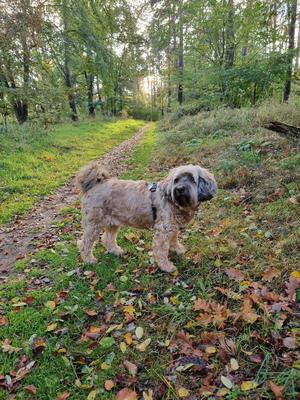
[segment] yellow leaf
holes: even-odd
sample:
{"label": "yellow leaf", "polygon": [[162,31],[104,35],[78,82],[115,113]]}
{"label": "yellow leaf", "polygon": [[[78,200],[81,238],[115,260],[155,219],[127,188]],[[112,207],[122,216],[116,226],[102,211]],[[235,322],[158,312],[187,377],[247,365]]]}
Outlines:
{"label": "yellow leaf", "polygon": [[300,279],[300,272],[298,271],[293,271],[291,274],[292,277],[298,279]]}
{"label": "yellow leaf", "polygon": [[189,395],[189,391],[185,388],[184,387],[180,387],[177,391],[178,396],[181,398],[187,397]]}
{"label": "yellow leaf", "polygon": [[48,301],[45,303],[45,307],[49,308],[50,310],[54,310],[56,307],[56,303],[53,301]]}
{"label": "yellow leaf", "polygon": [[124,336],[125,341],[127,345],[131,345],[133,340],[132,339],[132,334],[129,332],[127,332]]}
{"label": "yellow leaf", "polygon": [[138,345],[136,346],[137,350],[141,351],[141,352],[145,351],[148,346],[151,342],[151,338],[149,338],[147,339]]}
{"label": "yellow leaf", "polygon": [[229,392],[229,388],[228,390],[225,386],[224,388],[219,389],[217,393],[216,394],[217,397],[222,397],[226,396]]}
{"label": "yellow leaf", "polygon": [[143,393],[143,399],[146,400],[154,400],[153,395],[153,390],[151,389],[149,389],[148,393],[144,392]]}
{"label": "yellow leaf", "polygon": [[131,305],[128,305],[123,308],[124,313],[126,313],[130,315],[132,317],[134,317],[135,312],[135,308]]}
{"label": "yellow leaf", "polygon": [[94,390],[90,392],[87,398],[87,400],[95,400],[97,393],[97,392],[98,391]]}
{"label": "yellow leaf", "polygon": [[216,347],[212,346],[210,346],[206,348],[205,351],[205,352],[209,354],[213,354],[217,352],[217,351]]}
{"label": "yellow leaf", "polygon": [[177,294],[176,296],[172,296],[171,295],[170,300],[173,305],[178,305],[180,302],[178,298],[179,297]]}
{"label": "yellow leaf", "polygon": [[103,362],[101,365],[101,369],[104,370],[106,370],[110,368],[110,365],[106,364],[108,363]]}
{"label": "yellow leaf", "polygon": [[123,354],[126,350],[127,348],[127,346],[125,342],[121,342],[120,345],[120,349]]}
{"label": "yellow leaf", "polygon": [[57,323],[53,323],[49,325],[48,324],[46,331],[49,332],[54,331],[57,327]]}
{"label": "yellow leaf", "polygon": [[144,334],[144,331],[142,327],[138,327],[135,329],[135,333],[138,340],[142,338]]}
{"label": "yellow leaf", "polygon": [[241,390],[246,391],[248,391],[256,388],[259,385],[254,381],[243,381],[241,384]]}

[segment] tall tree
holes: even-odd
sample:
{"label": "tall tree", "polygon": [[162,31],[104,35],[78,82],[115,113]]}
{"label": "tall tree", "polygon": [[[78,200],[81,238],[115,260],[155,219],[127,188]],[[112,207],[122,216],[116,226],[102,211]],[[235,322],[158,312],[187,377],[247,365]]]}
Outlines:
{"label": "tall tree", "polygon": [[291,91],[292,74],[293,68],[294,53],[295,43],[295,32],[297,12],[297,0],[289,0],[287,3],[287,10],[288,10],[287,14],[289,23],[288,38],[288,60],[287,77],[284,89],[283,100],[287,102],[289,98]]}

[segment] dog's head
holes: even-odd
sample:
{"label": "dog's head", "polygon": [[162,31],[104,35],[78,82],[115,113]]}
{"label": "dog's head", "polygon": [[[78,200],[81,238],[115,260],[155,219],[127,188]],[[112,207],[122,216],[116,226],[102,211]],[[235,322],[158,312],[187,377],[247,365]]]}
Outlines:
{"label": "dog's head", "polygon": [[175,168],[171,170],[165,182],[165,193],[171,201],[183,208],[196,208],[200,202],[203,202],[211,199],[217,194],[217,185],[214,176],[207,170],[199,166],[187,165]]}

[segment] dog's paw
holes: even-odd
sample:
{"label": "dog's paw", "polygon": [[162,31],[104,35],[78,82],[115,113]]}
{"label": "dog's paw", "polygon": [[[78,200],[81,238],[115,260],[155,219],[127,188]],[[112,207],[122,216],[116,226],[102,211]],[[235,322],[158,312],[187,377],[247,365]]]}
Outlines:
{"label": "dog's paw", "polygon": [[106,253],[113,254],[117,256],[121,256],[125,254],[125,251],[120,247],[115,247],[117,248],[110,249],[106,251]]}
{"label": "dog's paw", "polygon": [[178,255],[182,255],[186,252],[186,248],[181,244],[179,242],[175,248],[171,248],[170,250],[176,254]]}
{"label": "dog's paw", "polygon": [[167,262],[167,263],[162,264],[164,265],[159,265],[159,267],[162,271],[167,272],[169,273],[174,272],[177,270],[176,266],[172,263],[171,262]]}
{"label": "dog's paw", "polygon": [[83,258],[83,262],[86,264],[97,264],[98,261],[96,257],[92,256],[84,259]]}

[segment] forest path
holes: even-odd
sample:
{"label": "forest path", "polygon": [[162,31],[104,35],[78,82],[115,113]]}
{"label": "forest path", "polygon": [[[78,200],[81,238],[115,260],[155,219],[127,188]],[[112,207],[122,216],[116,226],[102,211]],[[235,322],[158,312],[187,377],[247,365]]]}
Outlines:
{"label": "forest path", "polygon": [[[75,188],[73,176],[62,186],[51,195],[46,197],[40,201],[30,213],[23,217],[18,217],[11,223],[0,228],[0,279],[6,279],[16,261],[23,258],[40,247],[50,246],[58,240],[58,232],[57,223],[63,218],[60,213],[60,209],[73,205],[78,199],[78,193]],[[137,144],[148,128],[151,124],[147,124],[138,131],[133,136],[102,156],[99,160],[103,166],[107,168],[112,176],[118,176],[122,174],[127,170],[129,160]]]}

